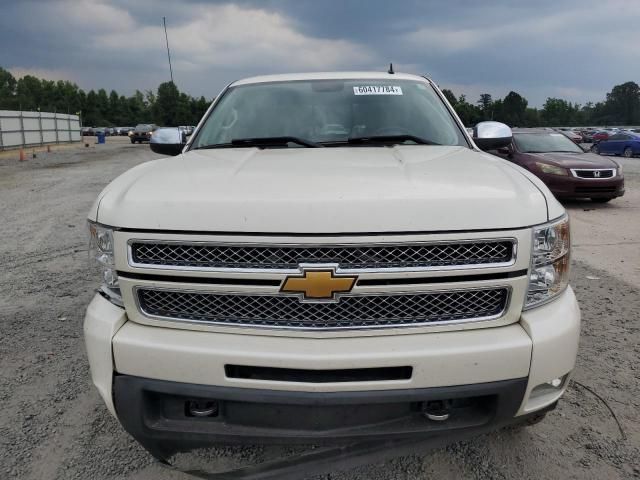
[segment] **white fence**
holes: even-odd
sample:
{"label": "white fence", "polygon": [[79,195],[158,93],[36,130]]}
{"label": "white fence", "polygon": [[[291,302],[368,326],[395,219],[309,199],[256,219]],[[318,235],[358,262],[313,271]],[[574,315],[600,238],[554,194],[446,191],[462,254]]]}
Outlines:
{"label": "white fence", "polygon": [[80,120],[78,115],[73,115],[57,113],[0,110],[0,150],[25,146],[30,146],[80,141]]}

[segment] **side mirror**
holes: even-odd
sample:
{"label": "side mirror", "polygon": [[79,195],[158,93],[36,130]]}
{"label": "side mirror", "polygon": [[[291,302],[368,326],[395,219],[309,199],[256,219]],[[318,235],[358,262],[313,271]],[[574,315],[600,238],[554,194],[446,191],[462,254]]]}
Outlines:
{"label": "side mirror", "polygon": [[511,128],[504,124],[499,122],[489,121],[478,123],[473,130],[473,139],[477,146],[482,150],[493,150],[506,147],[512,142],[512,133]]}
{"label": "side mirror", "polygon": [[161,154],[174,156],[180,154],[186,143],[186,136],[179,128],[158,128],[152,132],[150,143],[150,147],[153,152]]}

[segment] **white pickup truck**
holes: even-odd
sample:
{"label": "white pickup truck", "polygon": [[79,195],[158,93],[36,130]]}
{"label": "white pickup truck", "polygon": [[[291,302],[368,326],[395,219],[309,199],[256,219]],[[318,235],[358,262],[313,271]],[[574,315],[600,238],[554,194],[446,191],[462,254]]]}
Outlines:
{"label": "white pickup truck", "polygon": [[111,414],[156,457],[215,443],[338,442],[456,434],[540,419],[563,395],[576,360],[581,315],[568,281],[570,244],[568,214],[538,178],[516,165],[481,151],[509,144],[511,129],[494,121],[477,124],[471,137],[436,85],[429,78],[397,73],[348,72],[265,76],[233,82],[217,97],[186,145],[181,134],[158,130],[151,139],[153,151],[178,154],[139,165],[114,180],[102,191],[89,213],[90,247],[103,272],[102,285],[87,309],[84,330],[93,381]]}

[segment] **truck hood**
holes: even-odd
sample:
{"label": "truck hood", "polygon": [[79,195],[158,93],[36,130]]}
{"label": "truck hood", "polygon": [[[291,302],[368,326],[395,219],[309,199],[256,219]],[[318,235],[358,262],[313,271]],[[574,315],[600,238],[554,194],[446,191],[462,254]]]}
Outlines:
{"label": "truck hood", "polygon": [[499,158],[462,147],[438,146],[399,146],[395,147],[364,147],[265,149],[250,148],[202,150],[145,163],[123,174],[106,187],[94,206],[94,215],[100,223],[117,227],[136,229],[253,233],[340,233],[419,232],[515,228],[542,223],[548,220],[547,203],[540,187],[535,184],[518,168]]}

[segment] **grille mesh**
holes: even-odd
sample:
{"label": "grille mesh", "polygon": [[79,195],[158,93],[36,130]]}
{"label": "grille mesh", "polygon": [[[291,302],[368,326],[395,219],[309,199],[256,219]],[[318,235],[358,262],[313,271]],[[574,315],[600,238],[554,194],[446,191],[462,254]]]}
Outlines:
{"label": "grille mesh", "polygon": [[135,264],[161,266],[213,268],[290,269],[296,269],[300,263],[336,263],[343,269],[420,268],[426,267],[457,266],[498,263],[506,263],[512,260],[513,246],[512,241],[498,240],[489,241],[420,244],[329,246],[277,245],[265,246],[163,243],[135,242],[131,245],[132,259]]}
{"label": "grille mesh", "polygon": [[614,170],[610,169],[604,169],[600,170],[575,170],[576,176],[583,178],[609,178],[613,177]]}
{"label": "grille mesh", "polygon": [[505,310],[508,296],[507,287],[472,290],[388,295],[343,295],[338,303],[303,303],[296,296],[273,295],[253,295],[208,293],[145,289],[139,289],[137,293],[141,309],[145,314],[184,320],[237,325],[283,328],[333,329],[338,328],[370,328],[403,325],[416,325],[497,316]]}

